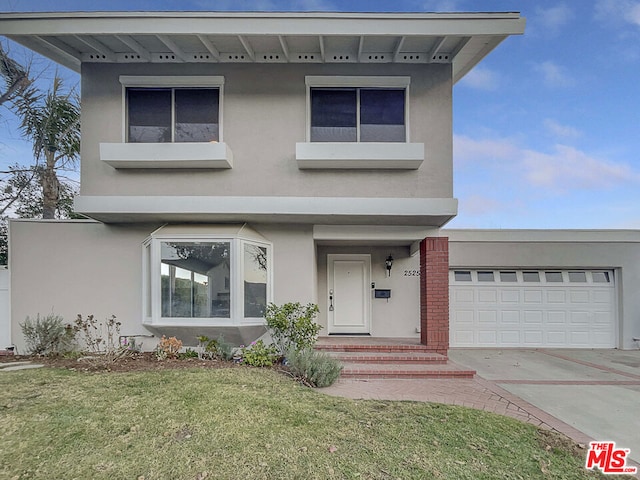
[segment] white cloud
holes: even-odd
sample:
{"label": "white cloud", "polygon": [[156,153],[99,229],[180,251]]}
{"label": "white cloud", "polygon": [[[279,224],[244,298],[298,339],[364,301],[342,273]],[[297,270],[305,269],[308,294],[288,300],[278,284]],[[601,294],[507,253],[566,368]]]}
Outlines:
{"label": "white cloud", "polygon": [[523,150],[522,162],[526,172],[526,177],[532,185],[563,191],[574,189],[610,188],[616,185],[630,181],[640,182],[640,173],[634,171],[627,165],[613,163],[607,160],[591,156],[584,152],[566,145],[555,145],[553,153],[546,153],[530,150]]}
{"label": "white cloud", "polygon": [[422,9],[426,12],[453,12],[458,10],[458,0],[422,0]]}
{"label": "white cloud", "polygon": [[497,73],[485,67],[476,67],[465,76],[461,82],[461,84],[477,89],[484,90],[496,90],[499,85],[499,78]]}
{"label": "white cloud", "polygon": [[557,31],[574,17],[574,12],[565,4],[558,4],[560,5],[545,9],[540,8],[536,11],[540,17],[541,23],[547,30]]}
{"label": "white cloud", "polygon": [[544,126],[553,136],[561,138],[573,139],[578,138],[582,136],[582,132],[574,127],[567,125],[563,125],[552,119],[544,119]]}
{"label": "white cloud", "polygon": [[460,199],[460,211],[464,211],[467,214],[476,216],[477,215],[493,214],[505,208],[505,203],[498,200],[481,195],[475,194]]}
{"label": "white cloud", "polygon": [[[510,139],[483,139],[477,140],[466,136],[454,135],[454,158],[458,167],[475,166],[481,165],[485,172],[491,171],[503,177],[511,185],[522,183],[526,186],[549,190],[556,193],[575,190],[612,188],[619,185],[631,183],[640,185],[640,172],[633,170],[630,166],[594,156],[573,147],[561,144],[555,145],[550,153],[524,148]],[[507,175],[515,175],[507,179]]]}
{"label": "white cloud", "polygon": [[640,27],[640,1],[634,0],[598,0],[595,5],[595,15],[597,19],[609,23],[615,23],[621,21],[635,25]]}
{"label": "white cloud", "polygon": [[545,85],[551,87],[568,87],[572,86],[576,83],[567,72],[565,68],[551,61],[546,61],[539,64],[535,65],[535,70],[542,74]]}

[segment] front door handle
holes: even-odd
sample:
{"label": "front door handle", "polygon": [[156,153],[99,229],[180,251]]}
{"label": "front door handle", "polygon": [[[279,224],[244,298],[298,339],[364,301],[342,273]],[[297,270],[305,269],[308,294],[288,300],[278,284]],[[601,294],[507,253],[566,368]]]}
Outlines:
{"label": "front door handle", "polygon": [[334,311],[333,300],[333,290],[330,290],[329,295],[330,304],[329,311]]}

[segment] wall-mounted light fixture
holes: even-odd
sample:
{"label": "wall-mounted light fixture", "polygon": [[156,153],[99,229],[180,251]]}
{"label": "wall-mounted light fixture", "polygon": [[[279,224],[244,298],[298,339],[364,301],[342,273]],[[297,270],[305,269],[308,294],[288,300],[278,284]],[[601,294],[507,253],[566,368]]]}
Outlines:
{"label": "wall-mounted light fixture", "polygon": [[385,262],[385,266],[388,274],[388,277],[390,277],[390,275],[394,259],[393,258],[391,254],[386,258]]}

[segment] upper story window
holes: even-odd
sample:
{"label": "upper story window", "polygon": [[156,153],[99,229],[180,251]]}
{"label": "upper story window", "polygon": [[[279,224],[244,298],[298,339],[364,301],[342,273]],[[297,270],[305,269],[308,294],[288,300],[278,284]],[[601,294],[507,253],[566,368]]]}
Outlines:
{"label": "upper story window", "polygon": [[409,77],[385,77],[307,76],[306,81],[308,89],[308,142],[394,142],[403,143],[408,142],[408,130],[407,126]]}
{"label": "upper story window", "polygon": [[311,127],[310,138],[312,142],[405,142],[406,138],[405,113],[406,93],[404,89],[364,88],[311,88]]}
{"label": "upper story window", "polygon": [[147,88],[133,87],[126,90],[128,121],[128,141],[135,143],[199,142],[219,141],[219,88]]}
{"label": "upper story window", "polygon": [[222,142],[222,105],[224,78],[220,76],[121,76],[120,80],[124,90],[125,131],[123,136],[125,141],[131,143],[183,143]]}

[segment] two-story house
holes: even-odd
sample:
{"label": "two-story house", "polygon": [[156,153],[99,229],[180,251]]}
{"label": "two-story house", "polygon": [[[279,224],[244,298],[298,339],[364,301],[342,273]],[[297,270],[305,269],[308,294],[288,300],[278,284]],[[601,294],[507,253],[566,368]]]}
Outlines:
{"label": "two-story house", "polygon": [[319,13],[107,13],[0,14],[0,34],[81,73],[82,113],[81,192],[74,207],[91,221],[12,221],[10,231],[12,342],[22,346],[19,324],[28,315],[53,311],[71,320],[77,313],[119,317],[124,335],[176,335],[192,345],[197,335],[224,336],[240,344],[263,335],[265,305],[293,301],[319,303],[322,335],[362,335],[418,339],[433,352],[445,352],[451,346],[487,346],[634,347],[633,336],[639,337],[640,302],[622,295],[622,287],[640,281],[639,234],[635,232],[566,232],[444,231],[440,229],[457,214],[452,171],[452,89],[457,82],[507,37],[524,33],[525,20],[515,13],[379,14]]}

